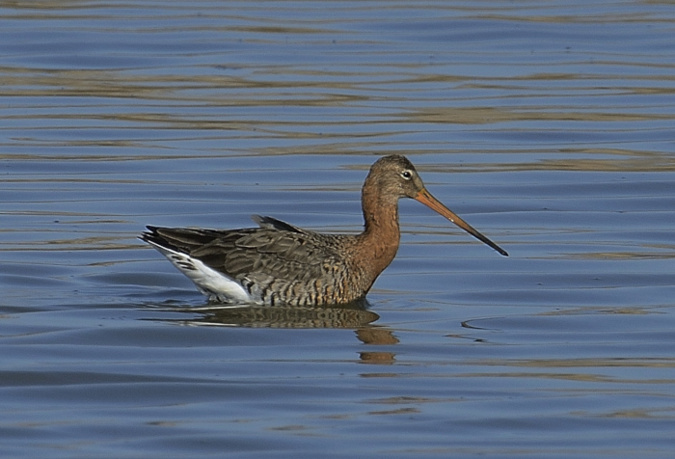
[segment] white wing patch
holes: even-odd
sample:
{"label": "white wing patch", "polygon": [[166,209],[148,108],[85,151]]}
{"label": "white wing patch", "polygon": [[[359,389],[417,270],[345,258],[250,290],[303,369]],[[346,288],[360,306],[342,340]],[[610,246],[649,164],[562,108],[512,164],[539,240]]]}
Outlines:
{"label": "white wing patch", "polygon": [[150,241],[147,241],[162,254],[177,268],[191,280],[201,292],[208,296],[210,300],[231,303],[254,303],[256,302],[240,283],[228,276],[207,266],[203,262],[184,253],[166,248]]}

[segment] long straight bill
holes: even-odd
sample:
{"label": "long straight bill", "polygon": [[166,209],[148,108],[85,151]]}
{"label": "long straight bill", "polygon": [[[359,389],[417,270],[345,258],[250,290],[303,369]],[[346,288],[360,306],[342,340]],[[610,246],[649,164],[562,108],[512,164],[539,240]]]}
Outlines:
{"label": "long straight bill", "polygon": [[479,240],[491,247],[503,256],[508,256],[508,253],[474,228],[445,206],[428,192],[426,189],[422,189],[415,197],[416,200],[427,206],[452,222],[460,228],[464,230]]}

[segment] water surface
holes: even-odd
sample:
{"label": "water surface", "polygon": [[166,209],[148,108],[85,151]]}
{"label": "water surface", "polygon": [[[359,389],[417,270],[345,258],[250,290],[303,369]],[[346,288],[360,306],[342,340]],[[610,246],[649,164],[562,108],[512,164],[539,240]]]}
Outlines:
{"label": "water surface", "polygon": [[[674,303],[675,115],[675,17],[670,2],[150,2],[74,2],[0,3],[0,341],[0,428],[2,457],[84,458],[369,456],[446,457],[670,457],[675,447],[675,311]],[[356,233],[361,227],[359,189],[371,163],[388,152],[406,154],[415,163],[431,192],[511,254],[503,258],[416,202],[401,201],[402,244],[397,258],[370,291],[367,308],[311,309],[210,308],[194,286],[157,253],[136,239],[145,224],[233,228],[251,225],[250,214],[270,215],[313,230]]]}

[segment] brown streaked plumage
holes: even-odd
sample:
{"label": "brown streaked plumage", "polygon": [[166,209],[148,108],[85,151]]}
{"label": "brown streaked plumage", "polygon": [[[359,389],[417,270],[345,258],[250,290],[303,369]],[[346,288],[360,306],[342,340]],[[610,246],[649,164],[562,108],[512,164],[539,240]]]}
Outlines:
{"label": "brown streaked plumage", "polygon": [[415,198],[506,257],[506,252],[448,209],[428,192],[413,165],[407,158],[397,155],[382,157],[373,164],[362,188],[362,205],[365,223],[364,231],[356,235],[323,234],[302,229],[270,217],[253,216],[260,228],[225,230],[147,227],[149,231],[142,234],[141,239],[155,247],[196,284],[199,289],[213,301],[270,305],[322,305],[350,303],[364,298],[379,275],[391,262],[395,256],[399,245],[398,200],[403,197]]}

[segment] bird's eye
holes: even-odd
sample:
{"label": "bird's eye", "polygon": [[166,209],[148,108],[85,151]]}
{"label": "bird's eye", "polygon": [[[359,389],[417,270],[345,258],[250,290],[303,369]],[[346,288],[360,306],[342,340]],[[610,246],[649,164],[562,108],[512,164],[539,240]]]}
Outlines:
{"label": "bird's eye", "polygon": [[401,172],[401,177],[402,177],[406,180],[410,180],[412,177],[412,172],[409,170],[403,170],[405,171]]}

